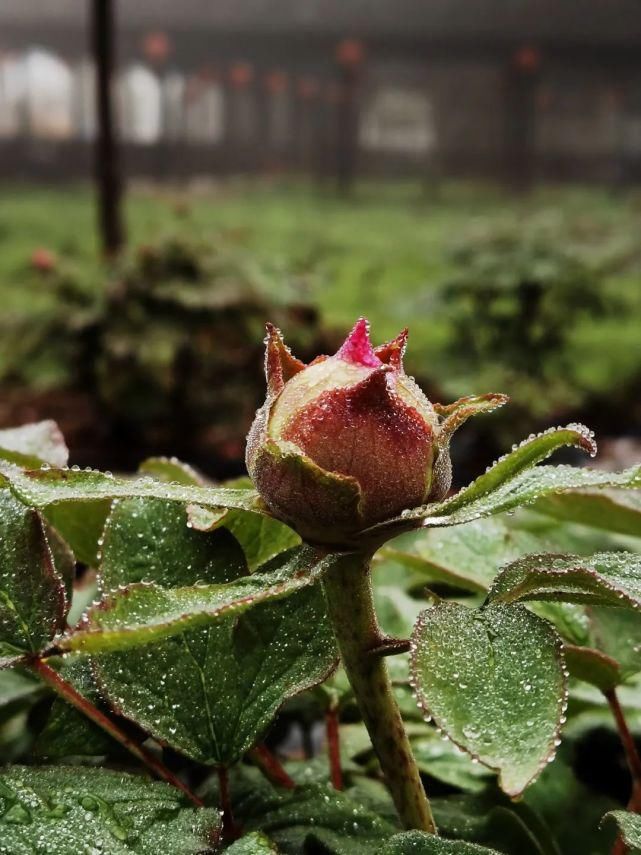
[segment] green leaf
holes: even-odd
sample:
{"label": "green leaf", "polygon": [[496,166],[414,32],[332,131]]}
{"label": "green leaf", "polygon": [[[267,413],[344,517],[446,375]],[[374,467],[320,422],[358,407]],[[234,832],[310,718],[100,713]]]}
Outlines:
{"label": "green leaf", "polygon": [[246,830],[261,830],[274,840],[283,853],[295,855],[302,852],[319,850],[336,855],[371,855],[379,850],[382,842],[399,830],[396,826],[352,799],[347,795],[332,789],[327,785],[303,786],[287,793],[261,791],[253,788],[234,801]]}
{"label": "green leaf", "polygon": [[622,674],[620,664],[611,657],[601,651],[587,647],[564,644],[564,653],[567,668],[571,676],[595,686],[602,691],[607,691],[616,687],[622,682]]}
{"label": "green leaf", "polygon": [[164,483],[171,483],[185,485],[204,485],[204,479],[188,464],[181,461],[174,457],[169,458],[165,457],[150,457],[141,463],[137,471],[144,475],[149,475]]}
{"label": "green leaf", "polygon": [[422,613],[412,636],[411,680],[419,705],[454,742],[487,766],[498,771],[502,788],[511,796],[517,796],[535,778],[554,754],[565,706],[565,682],[560,638],[550,625],[520,606],[491,605],[480,610],[472,610],[455,603],[441,603]]}
{"label": "green leaf", "polygon": [[278,851],[273,843],[265,836],[261,833],[256,832],[246,835],[235,842],[225,850],[226,855],[278,855]]}
{"label": "green leaf", "polygon": [[385,635],[398,638],[405,638],[409,636],[420,612],[426,605],[425,600],[418,600],[409,596],[401,589],[395,586],[374,584],[373,589],[376,611],[380,627]]}
{"label": "green leaf", "polygon": [[20,427],[0,430],[0,459],[11,463],[29,467],[38,467],[44,464],[62,467],[66,465],[69,453],[62,434],[58,426],[54,421],[48,420],[24,425]]}
{"label": "green leaf", "polygon": [[102,693],[117,712],[133,720],[153,736],[202,763],[228,765],[236,761],[262,737],[285,700],[323,681],[336,665],[337,655],[332,630],[325,612],[325,603],[319,585],[297,591],[287,601],[266,603],[237,618],[233,615],[211,628],[182,634],[160,644],[147,645],[141,649],[96,657],[95,671]]}
{"label": "green leaf", "polygon": [[609,852],[613,841],[613,836],[598,830],[599,823],[604,813],[617,805],[614,799],[585,785],[575,774],[571,762],[574,758],[574,747],[563,745],[555,762],[547,767],[533,786],[528,789],[524,797],[525,803],[536,811],[549,828],[553,829],[561,851],[564,855]]}
{"label": "green leaf", "polygon": [[459,789],[465,792],[478,793],[486,789],[492,782],[495,775],[484,766],[473,762],[469,755],[465,754],[449,740],[443,739],[433,728],[429,728],[425,734],[416,736],[411,739],[412,750],[417,764],[421,772],[439,781]]}
{"label": "green leaf", "polygon": [[76,565],[75,556],[64,539],[60,536],[58,532],[49,525],[45,523],[45,534],[48,546],[50,550],[56,572],[60,577],[64,585],[66,600],[70,604],[74,594],[74,588],[76,577]]}
{"label": "green leaf", "polygon": [[[120,756],[123,752],[119,745],[101,729],[75,708],[61,698],[55,697],[45,724],[38,736],[33,750],[36,757],[55,759],[66,757],[86,757],[116,754]],[[58,670],[60,675],[95,706],[106,709],[103,699],[96,686],[90,661],[81,655],[73,654],[62,659]]]}
{"label": "green leaf", "polygon": [[[489,467],[485,473],[453,496],[439,504],[438,515],[450,514],[459,509],[480,501],[537,464],[548,458],[552,453],[562,447],[570,445],[582,448],[594,456],[596,449],[591,433],[583,425],[569,425],[565,428],[551,429],[535,436],[530,437]],[[414,510],[410,516],[420,517],[433,514],[433,506],[427,505]]]}
{"label": "green leaf", "polygon": [[599,606],[615,606],[641,609],[641,555],[627,552],[605,552],[596,554],[589,558],[571,555],[532,555],[516,561],[504,569],[494,582],[488,594],[488,602],[505,603],[533,600],[551,600]]}
{"label": "green leaf", "polygon": [[432,804],[439,833],[446,837],[454,837],[492,847],[503,853],[513,853],[520,855],[562,855],[547,828],[531,808],[521,802],[511,802],[499,793],[486,792],[480,795],[465,794],[433,799]]}
{"label": "green leaf", "polygon": [[454,525],[480,517],[496,515],[530,503],[538,498],[584,487],[606,487],[637,488],[641,487],[641,466],[636,466],[618,473],[610,473],[599,470],[566,466],[551,466],[547,465],[523,472],[499,486],[491,493],[479,497],[469,502],[462,502],[460,507],[453,509],[443,502],[443,507],[433,507],[429,516],[425,521],[424,525]]}
{"label": "green leaf", "polygon": [[392,561],[410,569],[429,582],[444,583],[456,588],[477,592],[485,592],[495,577],[500,566],[528,553],[541,550],[541,539],[533,534],[508,527],[503,520],[489,519],[475,521],[449,529],[432,529],[406,535],[401,538],[399,547],[382,549],[377,556],[378,560]]}
{"label": "green leaf", "polygon": [[619,492],[594,492],[577,490],[577,491],[548,496],[536,501],[532,507],[534,511],[550,516],[555,519],[589,526],[619,534],[641,537],[641,497],[635,493],[627,494]]}
{"label": "green leaf", "polygon": [[[310,549],[290,553],[250,578],[240,545],[226,528],[203,532],[187,527],[186,509],[174,503],[152,499],[135,499],[116,502],[105,530],[100,581],[104,590],[153,578],[156,586],[218,584],[219,588],[255,592],[258,601],[265,596],[265,585],[283,579],[286,591],[294,592],[287,603],[267,602],[237,619],[238,609],[225,607],[216,626],[210,618],[203,627],[183,633],[192,624],[178,625],[178,634],[163,642],[96,658],[95,669],[103,693],[118,711],[135,721],[159,739],[204,763],[230,763],[239,758],[260,737],[285,699],[323,680],[335,664],[336,650],[320,590],[310,586],[317,557]],[[165,588],[170,596],[178,589]]]}
{"label": "green leaf", "polygon": [[409,831],[396,835],[388,840],[379,851],[381,855],[501,855],[494,849],[490,849],[476,844],[459,841],[448,840],[419,831]]}
{"label": "green leaf", "polygon": [[444,417],[439,430],[439,441],[440,447],[449,442],[453,433],[461,427],[470,417],[480,414],[492,412],[498,408],[504,406],[509,400],[507,396],[499,393],[489,393],[481,396],[466,396],[449,405],[435,405],[435,409],[438,414]]}
{"label": "green leaf", "polygon": [[302,542],[300,536],[286,525],[272,518],[267,516],[232,510],[227,512],[224,521],[224,525],[236,538],[240,543],[244,551],[250,571],[254,571],[285,551],[297,546]]}
{"label": "green leaf", "polygon": [[5,489],[0,489],[0,656],[9,658],[26,653],[37,653],[51,641],[55,634],[63,628],[67,604],[64,580],[56,570],[42,519],[37,512],[24,506]]}
{"label": "green leaf", "polygon": [[[382,530],[397,528],[401,525],[421,524],[428,527],[457,525],[483,517],[491,516],[529,504],[540,498],[569,491],[590,488],[641,488],[641,464],[617,473],[563,465],[559,466],[547,465],[513,473],[508,469],[501,468],[499,474],[504,480],[498,477],[483,482],[479,490],[474,486],[487,476],[482,476],[448,500],[406,510],[398,517],[372,527],[367,533],[378,533]],[[490,474],[495,467],[501,466],[505,459],[491,468],[486,475]]]}
{"label": "green leaf", "polygon": [[529,604],[528,608],[540,617],[552,623],[565,642],[579,646],[589,645],[589,619],[585,607],[571,603],[547,601],[539,601]]}
{"label": "green leaf", "polygon": [[169,785],[118,772],[84,767],[35,767],[13,766],[0,772],[0,851],[12,855],[74,855],[91,850],[111,855],[157,855],[162,852],[174,855],[195,855],[212,850],[220,826],[219,813],[211,808],[198,809],[187,805],[183,796]]}
{"label": "green leaf", "polygon": [[17,668],[13,668],[0,671],[0,710],[5,707],[25,699],[29,699],[34,695],[40,695],[43,690],[43,685],[41,681],[33,675],[30,671]]}
{"label": "green leaf", "polygon": [[194,585],[186,587],[166,589],[156,584],[138,583],[106,596],[100,604],[88,611],[77,628],[56,641],[60,650],[80,650],[92,653],[118,651],[165,639],[192,629],[204,628],[233,613],[237,615],[266,601],[280,599],[315,583],[335,558],[331,555],[319,559],[317,552],[310,547],[301,547],[292,554],[286,554],[278,566],[226,584],[210,585]]}
{"label": "green leaf", "polygon": [[629,852],[637,853],[641,851],[641,817],[639,814],[621,810],[609,811],[603,818],[603,824],[614,823],[617,827]]}
{"label": "green leaf", "polygon": [[187,512],[181,505],[157,499],[129,499],[116,501],[104,529],[100,570],[100,588],[105,591],[113,590],[122,585],[141,582],[152,582],[163,587],[177,587],[203,583],[226,583],[248,574],[243,553],[236,539],[225,529],[204,533],[187,526]]}
{"label": "green leaf", "polygon": [[80,503],[62,503],[49,505],[41,511],[47,521],[58,533],[70,547],[78,561],[90,567],[97,567],[99,562],[99,545],[112,502],[108,499],[93,500]]}
{"label": "green leaf", "polygon": [[252,572],[281,553],[302,543],[300,536],[286,525],[270,517],[234,510],[213,511],[196,505],[189,505],[187,509],[190,526],[200,531],[212,531],[223,525],[234,534],[243,547],[249,567]]}
{"label": "green leaf", "polygon": [[20,500],[31,507],[41,509],[60,504],[91,502],[108,499],[149,497],[178,502],[185,504],[192,503],[214,508],[235,508],[258,513],[265,513],[254,490],[211,487],[161,482],[149,476],[127,479],[96,471],[77,471],[73,469],[42,469],[30,471],[23,471],[7,466],[0,477],[10,484],[11,489]]}
{"label": "green leaf", "polygon": [[618,663],[620,670],[621,682],[625,682],[631,677],[641,671],[641,616],[640,612],[619,608],[605,607],[603,608],[591,608],[589,613],[590,643]]}

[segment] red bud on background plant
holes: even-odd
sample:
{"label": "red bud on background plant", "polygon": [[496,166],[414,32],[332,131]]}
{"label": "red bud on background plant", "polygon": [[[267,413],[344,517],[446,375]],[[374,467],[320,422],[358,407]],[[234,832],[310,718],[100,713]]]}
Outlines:
{"label": "red bud on background plant", "polygon": [[491,410],[505,402],[505,396],[495,395],[463,399],[447,408],[432,404],[402,366],[408,331],[375,349],[371,346],[367,321],[360,318],[335,356],[320,356],[307,366],[292,355],[277,329],[268,324],[266,351],[267,400],[258,412],[247,441],[247,468],[262,498],[273,513],[293,527],[310,542],[344,545],[354,542],[362,530],[397,515],[403,510],[444,498],[452,482],[448,442],[454,430],[473,413]]}
{"label": "red bud on background plant", "polygon": [[43,247],[39,247],[34,250],[31,255],[30,261],[32,268],[42,273],[49,273],[56,269],[58,262],[56,255],[51,251]]}

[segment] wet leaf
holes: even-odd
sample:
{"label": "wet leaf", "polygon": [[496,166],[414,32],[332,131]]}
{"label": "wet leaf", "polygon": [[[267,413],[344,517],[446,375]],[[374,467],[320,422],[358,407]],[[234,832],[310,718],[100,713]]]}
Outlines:
{"label": "wet leaf", "polygon": [[42,511],[44,517],[70,547],[78,561],[90,567],[97,567],[99,562],[99,544],[111,506],[111,501],[107,499],[93,500],[80,503],[62,503],[46,506]]}
{"label": "wet leaf", "polygon": [[224,851],[229,855],[278,855],[278,851],[275,846],[266,836],[258,832],[245,835],[245,836],[231,845]]}
{"label": "wet leaf", "polygon": [[44,463],[54,466],[65,466],[67,462],[69,453],[62,434],[57,424],[52,419],[40,422],[27,424],[20,427],[0,430],[0,459],[22,466],[37,467]]}
{"label": "wet leaf", "polygon": [[[236,612],[222,618],[216,625],[183,633],[164,642],[121,653],[95,658],[95,671],[103,692],[115,709],[135,721],[160,740],[204,763],[229,763],[239,758],[262,735],[284,700],[324,679],[336,662],[333,635],[326,616],[324,599],[316,586],[294,592],[286,603],[264,603],[238,619]],[[226,528],[203,532],[187,527],[186,510],[174,503],[145,499],[118,501],[106,526],[100,579],[103,589],[151,578],[163,586],[230,582],[240,578],[260,584],[265,575],[248,576],[242,548]],[[307,572],[310,568],[300,553],[309,558],[312,550],[299,550],[294,557],[295,572]],[[283,558],[266,567],[266,574],[282,571]]]}
{"label": "wet leaf", "polygon": [[617,661],[601,651],[586,647],[564,644],[564,652],[566,665],[571,676],[595,686],[602,691],[607,691],[619,685],[622,681],[621,667]]}
{"label": "wet leaf", "polygon": [[416,761],[420,771],[437,780],[470,793],[479,793],[486,789],[494,779],[494,774],[481,764],[473,762],[469,755],[462,751],[449,740],[445,740],[431,727],[424,735],[416,736],[411,739],[412,749]]}
{"label": "wet leaf", "polygon": [[592,435],[583,425],[572,425],[562,428],[550,429],[538,435],[529,437],[488,468],[486,472],[469,485],[447,500],[442,503],[444,509],[450,512],[490,494],[520,474],[546,459],[557,450],[565,446],[574,446],[580,448],[594,456],[597,450]]}
{"label": "wet leaf", "polygon": [[18,668],[12,668],[13,669],[0,670],[0,709],[7,706],[23,700],[32,698],[32,696],[41,694],[43,690],[43,683],[27,670],[22,670]]}
{"label": "wet leaf", "polygon": [[625,493],[618,491],[601,492],[579,491],[581,490],[549,496],[537,501],[531,508],[537,512],[545,514],[555,519],[589,526],[619,534],[641,537],[641,497],[635,493]]}
{"label": "wet leaf", "polygon": [[594,455],[596,447],[588,429],[581,425],[569,425],[565,428],[555,428],[530,437],[498,460],[474,481],[449,498],[441,502],[422,506],[404,514],[405,519],[421,519],[428,516],[451,514],[457,510],[479,502],[544,460],[560,448],[568,445],[580,447]]}
{"label": "wet leaf", "polygon": [[286,597],[317,582],[334,559],[332,555],[319,559],[317,552],[309,547],[302,547],[290,554],[286,554],[276,566],[226,584],[194,585],[178,588],[164,588],[156,584],[138,583],[107,595],[100,603],[87,612],[76,629],[57,639],[56,644],[60,650],[80,650],[91,653],[112,652],[163,640],[192,629],[205,628],[233,614],[237,615],[262,603]]}
{"label": "wet leaf", "polygon": [[309,785],[284,794],[251,789],[234,801],[243,820],[245,830],[261,830],[274,840],[285,855],[297,855],[314,847],[333,855],[369,855],[380,850],[381,843],[399,830],[396,826],[343,793],[336,791],[325,785]]}
{"label": "wet leaf", "polygon": [[615,806],[615,800],[587,786],[576,776],[569,761],[573,756],[573,748],[562,746],[555,762],[547,767],[535,784],[526,791],[524,798],[525,803],[535,810],[549,828],[553,829],[562,855],[586,855],[590,853],[606,853],[610,851],[614,836],[599,830],[599,822],[604,813]]}
{"label": "wet leaf", "polygon": [[88,842],[94,851],[112,855],[157,855],[163,851],[177,855],[202,855],[213,850],[214,841],[219,831],[219,813],[211,808],[198,809],[187,805],[180,793],[169,785],[118,772],[84,767],[35,767],[13,766],[0,772],[0,852],[9,855],[76,855],[87,851]]}
{"label": "wet leaf", "polygon": [[165,457],[151,457],[142,462],[138,468],[139,472],[144,475],[149,475],[165,483],[170,483],[186,485],[202,485],[206,482],[190,465],[181,461],[174,457],[169,458]]}
{"label": "wet leaf", "polygon": [[[36,757],[55,759],[66,757],[86,757],[113,754],[121,755],[125,751],[100,728],[74,707],[61,698],[55,697],[45,724],[38,736],[33,750]],[[72,654],[60,661],[59,674],[95,706],[106,709],[104,702],[97,689],[89,659],[81,655]]]}
{"label": "wet leaf", "polygon": [[189,586],[198,583],[226,583],[248,574],[243,553],[237,540],[225,529],[204,533],[189,527],[185,509],[179,504],[153,499],[129,499],[116,501],[105,526],[100,569],[100,586],[103,591],[110,591],[131,583],[150,582],[167,587]]}
{"label": "wet leaf", "polygon": [[615,823],[629,852],[636,853],[641,852],[641,815],[623,810],[615,810],[607,813],[603,818],[603,824]]}
{"label": "wet leaf", "polygon": [[622,683],[641,671],[641,616],[639,612],[620,608],[605,607],[589,609],[590,644],[618,662]]}
{"label": "wet leaf", "polygon": [[56,633],[63,628],[67,604],[64,580],[57,571],[41,517],[37,512],[24,506],[5,489],[0,489],[0,658],[38,652],[49,643]]}
{"label": "wet leaf", "polygon": [[381,855],[500,855],[497,850],[462,841],[445,839],[418,831],[409,831],[394,836],[384,844],[379,851]]}
{"label": "wet leaf", "polygon": [[190,526],[199,531],[213,531],[223,525],[234,534],[243,547],[251,572],[283,552],[301,543],[301,537],[286,525],[270,517],[234,510],[210,510],[197,505],[189,505],[187,509]]}
{"label": "wet leaf", "polygon": [[528,608],[534,613],[553,624],[565,642],[580,646],[589,645],[589,619],[585,607],[571,603],[548,601],[538,601],[529,604]]}
{"label": "wet leaf", "polygon": [[512,563],[501,572],[494,582],[488,594],[488,602],[507,603],[532,600],[551,600],[599,606],[615,606],[641,609],[641,555],[628,552],[605,552],[596,554],[588,558],[572,555],[531,555]]}
{"label": "wet leaf", "polygon": [[521,802],[511,802],[499,793],[486,792],[480,795],[462,794],[431,800],[439,833],[445,837],[462,838],[467,841],[494,848],[503,853],[514,853],[520,855],[562,855],[546,826],[532,809]]}
{"label": "wet leaf", "polygon": [[490,768],[499,770],[501,787],[511,796],[517,796],[535,778],[554,754],[565,705],[565,682],[560,639],[550,625],[520,606],[491,605],[480,610],[472,610],[454,603],[442,603],[423,612],[413,632],[411,659],[412,683],[419,705],[454,742]]}
{"label": "wet leaf", "polygon": [[400,588],[389,585],[379,585],[375,584],[373,588],[376,612],[381,629],[385,635],[398,638],[408,638],[420,612],[426,605],[425,600],[419,600],[409,596]]}
{"label": "wet leaf", "polygon": [[540,498],[564,492],[589,488],[629,488],[638,489],[641,485],[641,464],[617,473],[565,465],[555,466],[547,465],[513,473],[509,469],[501,469],[500,474],[505,479],[493,478],[482,482],[480,489],[474,488],[478,481],[485,479],[485,475],[447,500],[406,511],[399,517],[373,527],[372,532],[402,524],[420,523],[425,526],[451,526],[502,513],[531,503]]}
{"label": "wet leaf", "polygon": [[233,533],[243,548],[249,567],[252,572],[282,553],[300,544],[302,540],[294,531],[284,524],[268,516],[230,510],[224,520],[225,527]]}
{"label": "wet leaf", "polygon": [[337,654],[321,590],[316,586],[299,591],[286,601],[266,603],[237,618],[232,615],[214,627],[182,634],[163,643],[95,659],[95,671],[102,693],[117,712],[133,720],[156,738],[202,763],[228,765],[237,760],[262,737],[285,700],[325,679],[336,663]]}
{"label": "wet leaf", "polygon": [[178,502],[185,504],[192,503],[215,508],[236,508],[259,513],[264,513],[254,490],[246,489],[237,489],[166,483],[148,476],[129,478],[119,478],[97,471],[77,471],[73,469],[56,469],[44,468],[28,471],[7,467],[0,477],[10,484],[11,489],[20,500],[31,507],[41,509],[60,504],[91,502],[108,499],[149,497]]}
{"label": "wet leaf", "polygon": [[60,536],[58,532],[49,525],[45,523],[45,535],[53,560],[54,566],[64,585],[66,598],[67,603],[71,603],[73,597],[76,574],[76,565],[75,556],[64,539]]}
{"label": "wet leaf", "polygon": [[542,539],[533,534],[508,527],[501,519],[488,519],[471,522],[449,529],[433,529],[406,535],[390,547],[384,548],[377,556],[378,560],[392,561],[410,569],[428,582],[444,583],[465,590],[483,592],[487,590],[502,565],[528,553],[541,551]]}

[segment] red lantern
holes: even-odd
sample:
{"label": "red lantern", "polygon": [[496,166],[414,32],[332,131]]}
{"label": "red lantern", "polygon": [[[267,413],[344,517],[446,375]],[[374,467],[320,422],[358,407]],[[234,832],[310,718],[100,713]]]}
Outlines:
{"label": "red lantern", "polygon": [[229,78],[231,85],[235,88],[244,88],[250,85],[254,77],[254,70],[251,64],[247,62],[237,62],[232,65],[229,71]]}
{"label": "red lantern", "polygon": [[288,76],[284,71],[274,70],[266,75],[265,80],[265,87],[271,94],[278,94],[286,91],[289,84],[289,80]]}
{"label": "red lantern", "polygon": [[297,83],[297,93],[300,98],[304,100],[310,100],[318,96],[320,89],[320,84],[315,78],[309,77],[301,77]]}
{"label": "red lantern", "polygon": [[343,39],[338,45],[336,51],[336,59],[339,64],[346,67],[355,67],[359,65],[364,61],[365,55],[365,49],[363,44],[359,39]]}
{"label": "red lantern", "polygon": [[153,63],[160,64],[165,62],[171,51],[171,43],[167,34],[162,31],[154,31],[145,35],[142,42],[142,51],[147,60]]}
{"label": "red lantern", "polygon": [[513,55],[513,65],[523,73],[533,73],[537,71],[541,63],[541,55],[539,50],[535,47],[526,45],[519,48]]}

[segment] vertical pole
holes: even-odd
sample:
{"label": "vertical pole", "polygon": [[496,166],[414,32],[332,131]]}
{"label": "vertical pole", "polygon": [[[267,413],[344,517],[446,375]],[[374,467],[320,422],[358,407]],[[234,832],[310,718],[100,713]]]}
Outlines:
{"label": "vertical pole", "polygon": [[338,82],[338,100],[336,116],[337,123],[336,132],[336,163],[338,190],[345,195],[350,193],[356,177],[358,149],[358,82],[364,58],[364,47],[360,41],[353,39],[345,39],[337,46],[336,55],[339,75]]}
{"label": "vertical pole", "polygon": [[505,155],[504,159],[508,181],[515,190],[522,190],[529,188],[534,177],[535,155],[535,139],[536,90],[541,59],[537,48],[525,46],[517,50],[510,59],[505,75]]}
{"label": "vertical pole", "polygon": [[125,237],[121,211],[122,183],[118,150],[115,138],[112,81],[115,59],[115,0],[91,0],[91,33],[92,49],[95,65],[97,120],[95,151],[95,172],[98,200],[98,221],[103,252],[107,258],[115,257],[123,245]]}

